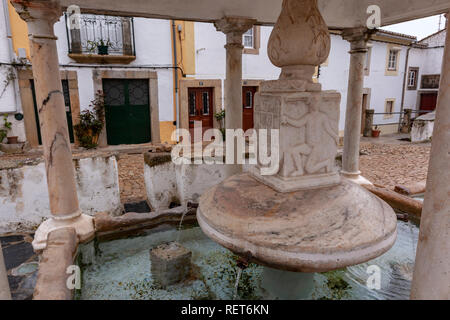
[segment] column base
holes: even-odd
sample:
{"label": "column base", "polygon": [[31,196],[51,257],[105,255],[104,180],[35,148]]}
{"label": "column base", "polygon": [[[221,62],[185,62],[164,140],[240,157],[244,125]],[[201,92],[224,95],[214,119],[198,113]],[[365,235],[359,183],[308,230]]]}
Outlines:
{"label": "column base", "polygon": [[342,171],[341,172],[341,176],[357,184],[362,186],[366,185],[373,186],[373,183],[361,175],[361,172],[355,173],[349,173]]}
{"label": "column base", "polygon": [[292,272],[265,267],[264,266],[261,286],[267,293],[269,299],[294,300],[308,300],[312,298],[312,294],[314,290],[314,273],[308,273]]}
{"label": "column base", "polygon": [[40,225],[35,234],[34,239],[32,243],[33,249],[37,252],[45,249],[47,245],[47,238],[49,233],[55,230],[63,228],[70,228],[70,227],[75,229],[80,243],[89,241],[93,239],[95,235],[94,218],[84,214],[82,214],[74,218],[66,220],[58,220],[54,218],[51,218],[45,221]]}

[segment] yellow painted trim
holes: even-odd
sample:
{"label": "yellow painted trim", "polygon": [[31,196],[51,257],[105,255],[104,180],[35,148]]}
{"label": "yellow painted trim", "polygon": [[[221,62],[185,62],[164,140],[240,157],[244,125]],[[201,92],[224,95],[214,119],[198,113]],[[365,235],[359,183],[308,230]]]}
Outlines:
{"label": "yellow painted trim", "polygon": [[172,133],[176,128],[176,126],[174,126],[172,121],[160,121],[160,139],[162,143],[166,143],[175,144],[176,142],[171,140],[171,137]]}
{"label": "yellow painted trim", "polygon": [[28,30],[26,22],[22,20],[8,0],[8,7],[11,30],[13,47],[13,48],[17,56],[19,55],[18,52],[19,48],[25,48],[27,58],[30,60],[30,49],[28,35]]}
{"label": "yellow painted trim", "polygon": [[[393,105],[392,112],[395,112],[395,105],[396,99],[394,98],[388,98],[386,99],[385,100],[385,113],[387,113],[388,109],[387,111],[387,106],[388,102],[393,102]],[[383,118],[386,119],[393,118],[394,115],[392,114],[385,114]]]}

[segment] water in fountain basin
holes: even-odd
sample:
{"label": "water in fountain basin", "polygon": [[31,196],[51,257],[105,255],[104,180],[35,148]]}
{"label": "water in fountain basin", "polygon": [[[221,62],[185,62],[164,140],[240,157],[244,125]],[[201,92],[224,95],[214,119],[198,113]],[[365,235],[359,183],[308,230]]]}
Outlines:
{"label": "water in fountain basin", "polygon": [[[82,266],[83,285],[79,297],[83,299],[145,299],[149,300],[170,299],[233,299],[258,299],[269,298],[263,286],[264,267],[252,264],[236,278],[236,255],[206,237],[198,226],[181,230],[167,230],[140,237],[99,243],[95,258],[91,264]],[[410,288],[415,248],[418,237],[418,227],[411,223],[398,222],[398,240],[392,249],[382,256],[367,263],[337,271],[321,274],[314,274],[312,299],[409,299]],[[194,274],[188,281],[162,289],[155,287],[151,272],[151,264],[148,250],[164,243],[172,242],[180,236],[183,240],[183,246],[192,251],[192,259]],[[369,290],[366,284],[369,275],[366,268],[375,264],[381,268],[381,290]],[[279,296],[269,296],[274,299],[282,298],[283,294]]]}
{"label": "water in fountain basin", "polygon": [[236,280],[234,289],[233,300],[237,300],[236,299],[238,295],[239,282],[241,278],[242,272],[243,271],[242,269],[238,267],[237,270],[238,268],[237,277],[236,275]]}
{"label": "water in fountain basin", "polygon": [[187,213],[187,211],[186,211],[182,214],[179,225],[177,230],[178,230],[176,241],[177,242],[179,242],[180,241],[182,226],[184,219]]}

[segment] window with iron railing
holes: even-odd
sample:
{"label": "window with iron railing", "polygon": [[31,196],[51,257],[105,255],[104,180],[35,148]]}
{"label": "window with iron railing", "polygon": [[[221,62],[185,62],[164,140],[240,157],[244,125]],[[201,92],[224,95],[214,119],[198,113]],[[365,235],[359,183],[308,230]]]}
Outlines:
{"label": "window with iron railing", "polygon": [[[134,39],[134,25],[133,18],[125,17],[87,14],[81,14],[79,20],[79,28],[70,28],[66,23],[69,52],[71,54],[83,54],[108,55],[135,56]],[[66,13],[66,21],[69,18]]]}

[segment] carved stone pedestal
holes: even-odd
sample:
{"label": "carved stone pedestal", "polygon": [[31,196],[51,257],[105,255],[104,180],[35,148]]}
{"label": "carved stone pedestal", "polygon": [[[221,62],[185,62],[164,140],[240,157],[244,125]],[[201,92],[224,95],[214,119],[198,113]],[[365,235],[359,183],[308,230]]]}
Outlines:
{"label": "carved stone pedestal", "polygon": [[[310,84],[305,81],[291,80],[276,80],[276,81],[263,82],[261,92],[256,95],[254,117],[255,129],[267,129],[270,133],[270,129],[279,129],[280,142],[279,140],[280,166],[278,173],[270,176],[261,174],[262,164],[249,169],[255,178],[280,192],[289,192],[298,190],[332,186],[340,183],[340,178],[335,165],[335,157],[339,140],[338,132],[340,93],[333,91],[321,92],[319,84]],[[303,91],[308,87],[319,91]]]}
{"label": "carved stone pedestal", "polygon": [[[211,238],[232,251],[266,267],[295,272],[324,272],[369,261],[390,249],[395,242],[397,218],[392,208],[387,204],[358,185],[340,177],[335,167],[335,157],[337,152],[340,94],[334,91],[321,91],[321,85],[312,81],[315,66],[325,62],[330,50],[330,35],[318,9],[316,0],[284,0],[281,14],[271,35],[268,48],[269,56],[274,65],[283,68],[279,80],[262,82],[260,93],[256,96],[254,117],[256,130],[259,134],[259,164],[250,169],[249,173],[234,176],[207,191],[200,200],[197,216],[200,227]],[[266,288],[279,296],[309,285],[311,277],[306,275],[294,277],[284,273],[269,272],[270,276],[266,280]],[[278,168],[268,175],[269,167],[261,157],[261,149],[265,144],[261,138],[264,129],[269,131],[278,130],[279,140],[274,135],[267,140],[272,160],[277,158],[274,152],[279,152]],[[283,289],[274,285],[276,279],[287,276],[293,283]]]}

